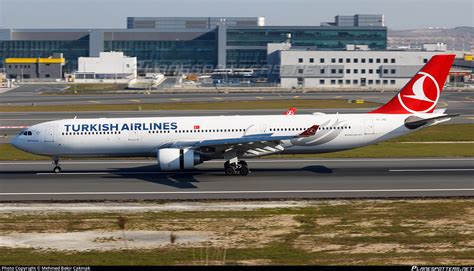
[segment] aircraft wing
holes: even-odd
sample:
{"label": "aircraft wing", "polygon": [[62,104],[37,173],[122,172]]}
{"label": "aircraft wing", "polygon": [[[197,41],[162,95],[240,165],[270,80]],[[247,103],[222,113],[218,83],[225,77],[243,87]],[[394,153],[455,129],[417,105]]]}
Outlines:
{"label": "aircraft wing", "polygon": [[280,152],[284,149],[280,142],[283,140],[289,140],[294,138],[314,136],[319,126],[318,125],[314,125],[299,134],[284,136],[276,136],[272,133],[256,134],[245,136],[232,138],[214,139],[195,141],[176,141],[167,143],[158,147],[161,148],[191,148],[196,150],[200,150],[204,152],[215,152],[213,153],[223,152],[236,151],[247,156],[256,156]]}

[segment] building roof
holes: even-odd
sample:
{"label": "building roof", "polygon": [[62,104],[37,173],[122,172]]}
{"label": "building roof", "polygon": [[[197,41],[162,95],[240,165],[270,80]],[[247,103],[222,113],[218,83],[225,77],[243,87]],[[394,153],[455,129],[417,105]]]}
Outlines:
{"label": "building roof", "polygon": [[7,58],[4,60],[5,64],[34,64],[38,63],[49,64],[61,64],[65,63],[65,59],[63,58]]}

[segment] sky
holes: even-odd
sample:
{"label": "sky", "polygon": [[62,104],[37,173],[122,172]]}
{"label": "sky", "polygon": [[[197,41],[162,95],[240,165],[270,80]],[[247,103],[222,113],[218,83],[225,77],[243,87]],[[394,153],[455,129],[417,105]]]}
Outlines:
{"label": "sky", "polygon": [[434,27],[474,26],[474,1],[470,0],[0,0],[0,28],[126,28],[126,17],[179,16],[262,16],[266,17],[266,25],[318,25],[322,22],[333,21],[335,15],[372,14],[384,14],[386,25],[391,29],[408,29]]}

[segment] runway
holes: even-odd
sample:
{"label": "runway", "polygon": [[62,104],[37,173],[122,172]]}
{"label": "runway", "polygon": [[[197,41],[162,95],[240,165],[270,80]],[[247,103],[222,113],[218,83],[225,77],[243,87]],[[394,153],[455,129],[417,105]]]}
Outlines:
{"label": "runway", "polygon": [[[251,100],[292,99],[361,99],[375,102],[384,103],[393,97],[397,93],[393,91],[384,91],[383,89],[371,91],[331,91],[309,92],[294,92],[284,91],[280,88],[270,88],[265,92],[254,90],[250,88],[244,92],[236,93],[226,93],[222,92],[210,93],[167,93],[163,92],[147,94],[143,93],[92,94],[68,95],[43,95],[49,90],[59,94],[59,90],[65,87],[64,85],[24,85],[4,93],[0,94],[0,105],[30,105],[34,102],[37,105],[83,104],[125,104],[148,103],[191,102],[228,101]],[[474,101],[474,92],[462,92],[444,91],[441,96],[441,103],[447,101],[453,101],[456,103],[467,103],[472,104]]]}
{"label": "runway", "polygon": [[0,201],[62,200],[67,201],[92,200],[187,200],[210,199],[311,199],[334,198],[374,198],[474,196],[474,158],[434,158],[432,159],[292,159],[288,160],[262,159],[247,160],[252,171],[249,176],[225,176],[222,167],[223,161],[210,161],[198,166],[197,169],[184,172],[157,172],[156,160],[112,160],[108,161],[74,160],[62,162],[63,173],[58,174],[51,173],[52,165],[48,162],[38,162],[30,161],[20,162],[8,161],[0,163]]}

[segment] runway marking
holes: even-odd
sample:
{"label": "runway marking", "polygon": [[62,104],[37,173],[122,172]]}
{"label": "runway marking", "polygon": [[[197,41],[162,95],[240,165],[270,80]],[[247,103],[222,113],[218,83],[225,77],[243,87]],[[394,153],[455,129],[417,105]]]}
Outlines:
{"label": "runway marking", "polygon": [[130,99],[132,100],[128,100],[132,102],[137,102],[137,103],[142,101],[140,100],[134,99]]}
{"label": "runway marking", "polygon": [[[474,158],[409,158],[407,159],[276,159],[254,160],[246,160],[252,163],[277,163],[300,162],[388,162],[411,161],[473,161],[474,163]],[[155,164],[157,160],[141,161],[132,161],[128,160],[118,161],[96,160],[92,161],[64,161],[60,164],[95,164],[99,163],[106,164]],[[51,161],[44,161],[22,162],[10,161],[12,162],[0,162],[0,165],[34,165],[51,164]],[[211,161],[207,161],[204,163],[223,163],[225,160],[213,160]]]}
{"label": "runway marking", "polygon": [[460,171],[474,171],[474,169],[392,169],[388,171],[395,172],[443,172]]}
{"label": "runway marking", "polygon": [[300,98],[300,96],[294,96],[291,98],[296,99]]}
{"label": "runway marking", "polygon": [[181,99],[176,98],[172,98],[169,100],[177,101],[181,101]]}
{"label": "runway marking", "polygon": [[0,126],[0,129],[21,129],[26,128],[29,126]]}
{"label": "runway marking", "polygon": [[96,103],[97,104],[101,102],[97,101],[87,101],[90,103]]}
{"label": "runway marking", "polygon": [[220,100],[224,99],[223,98],[217,97],[213,97],[213,99]]}
{"label": "runway marking", "polygon": [[146,194],[150,195],[183,194],[249,194],[270,193],[274,194],[283,193],[361,193],[384,192],[439,192],[474,191],[474,188],[432,189],[427,189],[422,188],[418,189],[359,189],[337,190],[265,190],[240,190],[218,191],[134,191],[136,192],[128,191],[117,191],[113,192],[109,191],[99,192],[26,192],[10,192],[0,193],[0,195],[6,196],[31,195],[133,195]]}
{"label": "runway marking", "polygon": [[258,99],[264,99],[264,97],[258,96],[254,98]]}

